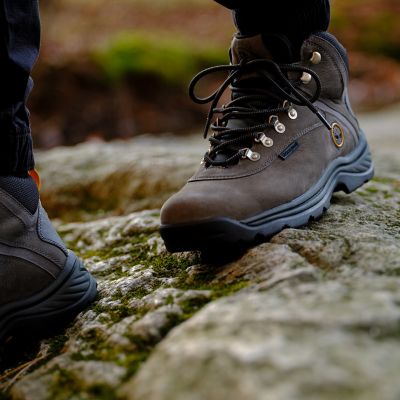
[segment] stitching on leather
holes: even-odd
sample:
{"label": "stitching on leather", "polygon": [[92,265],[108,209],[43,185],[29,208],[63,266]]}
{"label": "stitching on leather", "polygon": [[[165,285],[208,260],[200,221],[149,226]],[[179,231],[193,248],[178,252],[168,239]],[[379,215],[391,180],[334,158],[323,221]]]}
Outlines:
{"label": "stitching on leather", "polygon": [[44,258],[48,261],[53,263],[56,267],[56,268],[60,270],[63,269],[58,266],[58,260],[53,259],[52,257],[47,254],[45,254],[38,249],[34,247],[27,248],[25,245],[17,241],[12,243],[0,239],[0,244],[13,248],[17,249],[20,248],[24,250],[29,251],[33,253],[43,257]]}
{"label": "stitching on leather", "polygon": [[65,254],[66,254],[67,250],[65,246],[59,245],[61,244],[47,237],[43,234],[43,229],[42,225],[43,221],[44,211],[39,205],[38,225],[37,223],[37,226],[39,238],[43,241],[46,242],[55,246],[59,249]]}
{"label": "stitching on leather", "polygon": [[11,254],[7,254],[3,252],[0,249],[0,254],[1,256],[15,258],[15,259],[24,261],[34,265],[36,267],[43,271],[49,275],[53,278],[56,279],[56,275],[55,275],[50,271],[49,271],[36,263],[36,262],[32,260],[28,260],[18,256]]}

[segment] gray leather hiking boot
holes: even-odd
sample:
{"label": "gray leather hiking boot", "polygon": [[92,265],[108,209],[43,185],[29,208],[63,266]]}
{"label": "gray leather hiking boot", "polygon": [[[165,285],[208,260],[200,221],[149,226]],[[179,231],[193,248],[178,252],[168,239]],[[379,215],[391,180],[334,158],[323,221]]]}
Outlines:
{"label": "gray leather hiking boot", "polygon": [[[198,103],[212,103],[205,134],[212,130],[210,150],[206,154],[199,170],[182,190],[166,202],[161,213],[161,234],[169,251],[206,250],[223,247],[249,246],[266,240],[286,227],[299,227],[320,216],[328,209],[333,193],[340,190],[351,193],[373,177],[374,169],[366,139],[349,104],[348,93],[348,61],[346,51],[333,36],[325,32],[312,34],[302,45],[300,61],[293,62],[289,43],[282,37],[235,37],[231,51],[231,65],[209,68],[195,77],[190,88],[191,97]],[[194,92],[197,84],[204,76],[217,71],[228,71],[228,77],[219,90],[206,99],[199,99]],[[230,87],[232,91],[232,101],[221,107],[217,107],[222,95]]]}
{"label": "gray leather hiking boot", "polygon": [[36,186],[32,178],[0,177],[0,341],[13,333],[39,331],[36,333],[46,333],[61,323],[67,321],[88,306],[96,296],[96,283],[76,256],[67,249],[52,226],[40,203]]}

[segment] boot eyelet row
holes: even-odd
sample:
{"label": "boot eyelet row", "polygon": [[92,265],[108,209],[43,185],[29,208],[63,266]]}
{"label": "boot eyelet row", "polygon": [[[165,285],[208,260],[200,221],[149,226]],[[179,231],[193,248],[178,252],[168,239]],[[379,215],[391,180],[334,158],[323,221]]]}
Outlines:
{"label": "boot eyelet row", "polygon": [[275,130],[276,132],[281,134],[285,133],[286,129],[285,125],[279,121],[279,120],[278,116],[274,115],[271,115],[269,119],[269,123],[274,125]]}
{"label": "boot eyelet row", "polygon": [[255,142],[257,143],[261,143],[263,146],[268,148],[273,147],[274,143],[273,139],[269,137],[267,137],[263,132],[259,132],[261,133],[255,138]]}
{"label": "boot eyelet row", "polygon": [[[314,51],[309,61],[313,64],[316,65],[320,64],[322,60],[322,56],[320,52]],[[300,79],[301,80],[303,84],[307,85],[311,83],[312,79],[312,75],[304,71]]]}

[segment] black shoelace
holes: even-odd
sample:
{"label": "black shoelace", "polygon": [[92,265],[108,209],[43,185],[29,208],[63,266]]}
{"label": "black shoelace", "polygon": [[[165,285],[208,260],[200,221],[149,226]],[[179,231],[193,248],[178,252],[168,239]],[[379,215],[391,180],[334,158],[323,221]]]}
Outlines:
{"label": "black shoelace", "polygon": [[[269,119],[272,115],[290,111],[288,104],[300,106],[307,106],[322,122],[331,131],[331,125],[313,103],[321,96],[321,83],[317,74],[309,68],[293,64],[278,64],[270,60],[257,59],[249,61],[243,60],[240,64],[216,66],[204,70],[195,76],[189,86],[189,93],[192,100],[199,104],[211,103],[204,132],[204,138],[208,136],[210,129],[214,132],[209,139],[211,145],[210,150],[204,155],[204,161],[207,166],[227,166],[236,162],[245,156],[248,146],[244,148],[245,144],[252,143],[264,131],[275,126]],[[219,88],[209,96],[204,98],[198,97],[195,92],[197,84],[205,77],[216,72],[228,72],[228,76]],[[289,72],[310,74],[316,85],[315,93],[308,99],[286,76]],[[227,128],[226,123],[232,119],[258,119],[264,122],[242,128]],[[246,76],[255,76],[258,83],[256,88],[240,85],[240,77]],[[230,102],[219,108],[218,105],[223,94],[230,86],[234,95]],[[275,100],[280,103],[284,102],[282,107],[271,108],[271,100]],[[228,155],[221,160],[216,160],[217,155],[221,153]],[[212,122],[215,115],[219,115],[215,122]]]}

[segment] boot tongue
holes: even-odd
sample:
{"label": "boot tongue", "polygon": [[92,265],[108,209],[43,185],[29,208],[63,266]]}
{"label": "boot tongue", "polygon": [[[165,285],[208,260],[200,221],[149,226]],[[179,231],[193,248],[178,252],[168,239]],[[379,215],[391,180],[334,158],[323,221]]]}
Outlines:
{"label": "boot tongue", "polygon": [[[250,36],[252,37],[236,35],[233,40],[231,48],[231,60],[232,64],[238,64],[244,60],[249,61],[259,59],[264,59],[271,60],[277,63],[289,63],[293,62],[293,55],[292,48],[288,39],[282,35],[260,35]],[[240,87],[245,87],[261,88],[265,85],[264,81],[260,81],[257,75],[250,73],[241,76],[234,84],[239,91],[232,95],[233,98],[241,96],[240,91]],[[245,128],[250,124],[254,125],[256,122],[243,119],[233,119],[228,121],[226,127],[232,129]],[[215,156],[215,161],[223,161],[231,156],[230,152],[221,152]],[[273,107],[276,100],[271,97],[271,104],[263,104],[264,108]],[[247,143],[243,143],[244,147],[252,147],[252,139]],[[231,134],[227,134],[225,138],[227,139],[231,138]],[[255,105],[249,104],[249,106],[256,108]],[[263,121],[259,121],[261,124]]]}
{"label": "boot tongue", "polygon": [[[236,35],[233,40],[231,50],[231,63],[238,64],[244,60],[250,61],[259,59],[270,60],[279,63],[290,63],[294,61],[292,47],[290,42],[286,36],[278,34],[261,34],[249,37]],[[248,89],[253,88],[266,89],[268,92],[274,90],[268,84],[255,73],[250,72],[240,76],[233,85],[237,90],[232,93],[232,100],[242,95],[240,88]],[[235,119],[231,119],[226,126],[229,128],[244,128],[250,121]],[[264,108],[276,108],[276,99],[271,95],[271,99],[266,101],[262,106]],[[260,107],[260,104],[249,104],[249,106],[255,108]]]}
{"label": "boot tongue", "polygon": [[[243,61],[262,60],[269,60],[279,64],[285,64],[294,62],[293,51],[292,46],[289,40],[286,36],[279,34],[260,34],[252,37],[236,35],[233,40],[231,48],[231,63],[235,65],[239,64]],[[265,86],[265,80],[260,80],[259,76],[255,73],[249,72],[240,76],[232,86],[238,88],[243,87],[264,88],[268,90],[269,88]],[[235,93],[232,98],[236,98]]]}
{"label": "boot tongue", "polygon": [[290,63],[294,61],[293,52],[290,42],[286,36],[278,34],[261,34],[253,36],[244,36],[236,35],[233,40],[231,50],[231,60],[233,64],[238,64],[243,60],[265,59],[272,60],[278,63]]}

